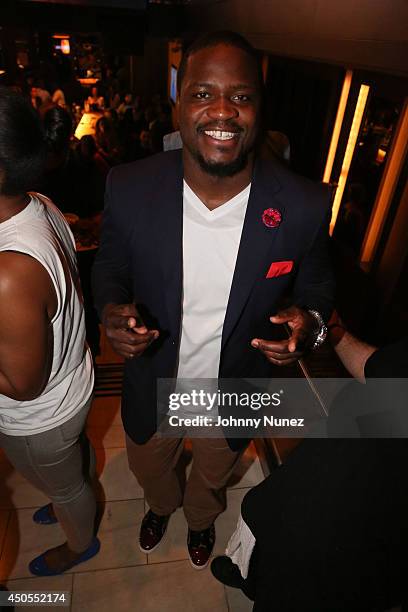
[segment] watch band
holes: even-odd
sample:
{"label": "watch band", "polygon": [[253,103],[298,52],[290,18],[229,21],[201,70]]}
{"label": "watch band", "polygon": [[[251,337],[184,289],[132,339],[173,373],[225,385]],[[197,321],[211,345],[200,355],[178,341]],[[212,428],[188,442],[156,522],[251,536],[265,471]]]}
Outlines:
{"label": "watch band", "polygon": [[313,316],[319,325],[319,329],[316,333],[313,345],[311,347],[312,350],[314,350],[321,346],[325,340],[327,335],[327,327],[321,315],[318,311],[311,309],[307,309],[307,312]]}

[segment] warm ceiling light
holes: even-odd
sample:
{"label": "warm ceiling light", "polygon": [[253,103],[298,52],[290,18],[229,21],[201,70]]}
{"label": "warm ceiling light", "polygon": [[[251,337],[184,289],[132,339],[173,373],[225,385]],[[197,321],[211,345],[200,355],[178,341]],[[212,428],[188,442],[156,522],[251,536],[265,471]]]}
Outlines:
{"label": "warm ceiling light", "polygon": [[376,156],[375,162],[379,165],[383,163],[386,157],[387,152],[385,149],[379,148],[378,148]]}
{"label": "warm ceiling light", "polygon": [[80,85],[86,86],[95,85],[98,81],[100,79],[92,77],[87,77],[89,78],[77,78],[77,80],[82,84]]}
{"label": "warm ceiling light", "polygon": [[61,39],[60,45],[61,47],[61,51],[62,53],[67,55],[70,54],[70,44],[69,39]]}
{"label": "warm ceiling light", "polygon": [[341,171],[336,190],[332,210],[332,216],[330,226],[330,235],[334,234],[333,233],[340,207],[341,202],[346,184],[351,163],[353,156],[365,109],[370,88],[368,85],[361,84],[359,94],[350,130],[346,149],[343,160]]}
{"label": "warm ceiling light", "polygon": [[54,34],[52,37],[52,38],[57,39],[69,39],[70,37],[70,35],[68,34]]}
{"label": "warm ceiling light", "polygon": [[337,112],[330,145],[323,177],[323,182],[328,183],[330,182],[331,174],[339,139],[350,89],[353,71],[348,69],[344,79]]}

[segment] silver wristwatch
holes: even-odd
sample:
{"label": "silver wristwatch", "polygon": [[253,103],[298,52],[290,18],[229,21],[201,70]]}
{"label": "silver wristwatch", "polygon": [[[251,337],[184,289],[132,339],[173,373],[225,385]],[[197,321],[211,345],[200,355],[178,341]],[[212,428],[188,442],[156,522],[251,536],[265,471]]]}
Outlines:
{"label": "silver wristwatch", "polygon": [[314,350],[321,346],[325,340],[327,335],[327,327],[320,313],[315,310],[309,309],[306,311],[313,316],[319,325],[319,329],[316,333],[313,345],[311,347],[312,350]]}

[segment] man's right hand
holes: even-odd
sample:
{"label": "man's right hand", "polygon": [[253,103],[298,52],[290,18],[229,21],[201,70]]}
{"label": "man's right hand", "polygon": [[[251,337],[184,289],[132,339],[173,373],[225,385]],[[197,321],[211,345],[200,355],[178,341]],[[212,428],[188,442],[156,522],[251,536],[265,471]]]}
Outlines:
{"label": "man's right hand", "polygon": [[104,309],[102,317],[102,322],[105,328],[108,339],[116,353],[123,357],[128,359],[140,356],[152,342],[158,338],[159,334],[159,330],[148,330],[141,318],[134,304],[124,304],[120,305],[108,304]]}

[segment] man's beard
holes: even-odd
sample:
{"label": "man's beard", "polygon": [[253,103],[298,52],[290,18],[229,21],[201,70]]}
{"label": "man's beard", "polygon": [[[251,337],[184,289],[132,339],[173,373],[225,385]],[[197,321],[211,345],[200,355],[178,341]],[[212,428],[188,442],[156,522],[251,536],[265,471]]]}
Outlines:
{"label": "man's beard", "polygon": [[226,177],[231,177],[242,171],[247,166],[250,150],[242,150],[234,161],[225,163],[208,161],[198,152],[194,152],[194,156],[200,165],[203,171],[212,176],[221,178]]}

